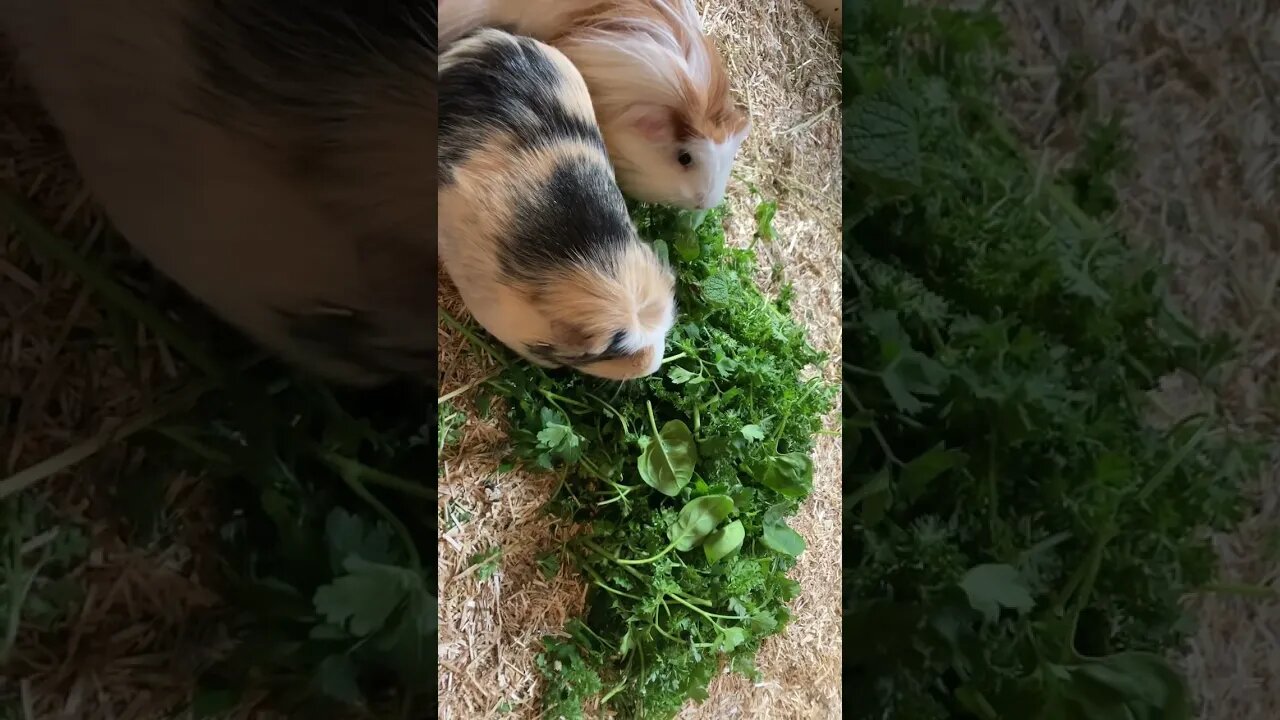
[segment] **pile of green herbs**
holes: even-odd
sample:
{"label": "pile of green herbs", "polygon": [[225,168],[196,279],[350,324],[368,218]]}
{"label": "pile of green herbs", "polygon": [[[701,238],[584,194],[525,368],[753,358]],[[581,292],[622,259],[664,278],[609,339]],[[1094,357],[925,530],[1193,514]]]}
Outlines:
{"label": "pile of green herbs", "polygon": [[[624,718],[672,718],[689,699],[705,699],[707,685],[723,664],[754,678],[754,658],[764,638],[782,631],[791,617],[787,605],[800,589],[787,575],[806,544],[786,523],[813,488],[811,452],[836,389],[805,372],[824,361],[789,314],[790,288],[771,300],[756,287],[754,251],[726,246],[720,209],[703,216],[638,205],[631,214],[641,232],[676,269],[679,315],[661,372],[642,380],[616,384],[569,371],[543,371],[477,341],[505,365],[499,376],[481,391],[477,402],[486,407],[493,396],[505,399],[514,460],[527,467],[557,474],[561,480],[547,510],[584,525],[584,532],[540,559],[543,571],[553,576],[566,561],[589,585],[585,614],[567,624],[563,636],[546,638],[538,663],[545,677],[544,717],[581,718],[593,704]],[[773,203],[757,208],[757,241],[773,239]]]}
{"label": "pile of green herbs", "polygon": [[[82,589],[65,573],[92,543],[68,528],[39,529],[34,495],[48,478],[127,440],[133,460],[115,477],[99,478],[115,514],[110,523],[132,547],[150,548],[179,539],[191,549],[198,576],[224,601],[205,615],[186,618],[191,643],[208,652],[188,659],[204,670],[188,709],[195,718],[218,717],[253,706],[298,716],[418,718],[433,706],[436,629],[435,569],[422,556],[435,540],[434,493],[423,470],[431,464],[430,389],[418,382],[374,392],[339,391],[262,358],[262,353],[168,283],[145,272],[119,239],[89,256],[49,229],[16,194],[0,191],[0,214],[51,268],[69,268],[91,290],[110,331],[77,341],[114,350],[125,375],[142,376],[139,324],[174,351],[185,371],[173,387],[150,387],[146,410],[0,482],[0,502],[26,504],[17,521],[5,524],[6,558],[0,579],[17,581],[0,604],[9,620],[6,651],[18,624],[39,629],[53,642],[66,631]],[[188,517],[170,512],[170,484],[185,472],[202,478],[216,507],[196,507]],[[201,530],[210,519],[217,529],[211,538]]]}
{"label": "pile of green herbs", "polygon": [[1006,57],[999,20],[991,13],[906,6],[899,0],[870,0],[848,8],[844,27],[845,305],[845,700],[850,717],[900,720],[1189,718],[1186,684],[1168,661],[1188,629],[1180,600],[1210,582],[1215,567],[1204,529],[1228,527],[1238,515],[1237,487],[1256,459],[1249,446],[1233,442],[1213,408],[1159,428],[1148,422],[1151,390],[1162,377],[1181,372],[1208,382],[1231,347],[1222,339],[1202,340],[1168,304],[1163,267],[1109,228],[1105,216],[1115,204],[1110,184],[1126,157],[1112,118],[1080,115],[1093,129],[1075,166],[1058,178],[1041,173],[1003,122],[994,104]]}
{"label": "pile of green herbs", "polygon": [[192,411],[161,426],[150,453],[156,469],[190,466],[219,486],[219,586],[231,611],[228,620],[236,646],[205,673],[195,715],[212,717],[243,704],[249,693],[266,691],[273,709],[332,716],[336,699],[353,716],[420,718],[434,701],[436,626],[435,570],[430,557],[434,492],[424,472],[433,454],[426,419],[430,401],[426,387],[408,386],[378,393],[336,393],[324,384],[266,368],[206,397]]}

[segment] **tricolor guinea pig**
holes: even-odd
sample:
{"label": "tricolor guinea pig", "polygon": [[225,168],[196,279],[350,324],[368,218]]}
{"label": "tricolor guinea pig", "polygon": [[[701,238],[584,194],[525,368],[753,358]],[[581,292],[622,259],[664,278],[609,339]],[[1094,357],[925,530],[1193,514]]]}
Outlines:
{"label": "tricolor guinea pig", "polygon": [[636,234],[617,184],[584,81],[564,54],[538,41],[484,28],[455,41],[440,57],[439,144],[439,249],[441,261],[472,315],[495,338],[533,363],[546,367],[568,367],[603,378],[623,380],[652,374],[661,366],[666,337],[675,317],[674,274]]}
{"label": "tricolor guinea pig", "polygon": [[712,40],[705,34],[693,0],[444,0],[440,8],[440,40],[444,50],[458,37],[479,26],[498,26],[545,41],[562,51],[582,74],[590,91],[595,112],[622,190],[638,200],[691,209],[707,209],[721,204],[739,148],[751,129],[746,111],[734,100],[724,63]]}
{"label": "tricolor guinea pig", "polygon": [[433,376],[436,257],[435,156],[437,45],[435,2],[310,0],[0,0],[0,27],[16,50],[17,59],[61,132],[85,182],[121,234],[157,268],[234,325],[289,360],[332,379],[364,385],[403,375]]}

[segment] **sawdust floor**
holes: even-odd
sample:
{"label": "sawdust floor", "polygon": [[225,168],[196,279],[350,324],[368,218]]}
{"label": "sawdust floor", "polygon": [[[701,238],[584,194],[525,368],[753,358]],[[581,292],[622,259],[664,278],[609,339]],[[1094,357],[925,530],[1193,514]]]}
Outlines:
{"label": "sawdust floor", "polygon": [[[1006,102],[1029,141],[1042,148],[1049,168],[1063,162],[1081,143],[1080,123],[1059,117],[1054,100],[1061,84],[1060,68],[1070,65],[1093,69],[1081,85],[1103,111],[1121,110],[1136,144],[1136,166],[1119,185],[1123,207],[1120,220],[1135,241],[1152,244],[1175,268],[1175,289],[1187,313],[1204,328],[1227,328],[1244,340],[1244,355],[1229,375],[1225,401],[1234,424],[1267,437],[1280,438],[1280,205],[1280,3],[1271,0],[1013,0],[1002,5],[1023,75]],[[1280,717],[1280,480],[1280,442],[1275,441],[1267,470],[1246,490],[1252,502],[1250,517],[1234,532],[1214,538],[1223,565],[1221,582],[1270,589],[1250,596],[1219,594],[1187,599],[1199,616],[1199,628],[1181,660],[1197,697],[1198,717],[1204,720],[1269,720]]]}
{"label": "sawdust floor", "polygon": [[[751,239],[754,206],[747,182],[778,203],[777,242],[762,249],[762,267],[780,263],[796,289],[795,315],[808,329],[814,345],[832,354],[824,374],[835,382],[840,368],[840,145],[838,37],[822,25],[801,0],[722,0],[700,3],[708,30],[724,51],[734,86],[750,109],[754,127],[735,168],[739,177],[730,184],[728,234],[735,243]],[[553,488],[548,477],[495,474],[505,444],[501,427],[470,415],[455,449],[442,462],[439,509],[442,520],[438,559],[440,583],[439,718],[450,720],[537,717],[537,677],[533,662],[543,635],[560,631],[565,620],[581,611],[585,588],[565,571],[548,583],[539,573],[534,558],[571,533],[538,510]],[[757,687],[738,676],[722,676],[713,683],[710,701],[684,711],[685,718],[832,718],[840,716],[840,466],[838,437],[821,438],[815,453],[815,490],[792,525],[805,536],[809,546],[792,574],[804,589],[793,605],[795,620],[786,633],[764,644],[759,661],[765,679]],[[441,393],[472,385],[492,372],[463,347],[463,340],[441,326]],[[504,548],[501,571],[481,582],[470,567],[470,557],[495,545]],[[457,297],[444,289],[441,306],[460,312]],[[834,413],[828,427],[838,427]],[[464,392],[461,405],[470,412]]]}

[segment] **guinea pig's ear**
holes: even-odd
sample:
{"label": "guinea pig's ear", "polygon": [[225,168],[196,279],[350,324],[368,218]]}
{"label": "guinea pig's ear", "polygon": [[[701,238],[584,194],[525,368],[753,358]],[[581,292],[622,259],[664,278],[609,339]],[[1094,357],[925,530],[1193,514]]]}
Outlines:
{"label": "guinea pig's ear", "polygon": [[622,116],[623,120],[649,142],[657,143],[675,141],[675,123],[674,112],[669,108],[659,105],[642,103],[631,106]]}

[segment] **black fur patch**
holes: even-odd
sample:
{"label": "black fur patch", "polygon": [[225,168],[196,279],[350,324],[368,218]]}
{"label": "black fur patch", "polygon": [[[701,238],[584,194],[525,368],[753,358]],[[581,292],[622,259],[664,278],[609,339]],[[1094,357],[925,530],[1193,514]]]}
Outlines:
{"label": "black fur patch", "polygon": [[632,354],[621,347],[621,343],[624,333],[620,331],[614,335],[610,345],[603,351],[599,353],[588,353],[573,355],[568,355],[558,352],[556,348],[548,344],[539,344],[526,346],[526,350],[531,354],[541,359],[559,366],[565,366],[574,367],[602,361],[626,357]]}
{"label": "black fur patch", "polygon": [[437,54],[437,2],[414,0],[207,0],[193,4],[202,9],[189,19],[186,31],[198,58],[201,75],[209,87],[225,98],[237,98],[261,111],[295,112],[310,116],[331,111],[336,90],[345,90],[349,82],[362,80],[372,74],[384,74],[389,66],[420,73],[427,67],[434,71]]}
{"label": "black fur patch", "polygon": [[626,331],[617,331],[612,337],[609,345],[606,351],[620,355],[626,354],[623,345],[626,338]]}
{"label": "black fur patch", "polygon": [[513,228],[502,239],[501,268],[510,277],[530,282],[545,278],[548,271],[574,263],[591,264],[608,271],[612,260],[634,235],[623,197],[605,166],[599,163],[575,159],[559,164],[541,187],[532,187],[513,211]]}
{"label": "black fur patch", "polygon": [[439,123],[439,175],[442,185],[452,182],[452,169],[465,162],[469,154],[482,147],[495,132],[511,133],[525,147],[539,147],[567,140],[583,142],[598,148],[607,157],[603,138],[595,123],[570,114],[559,100],[558,89],[562,83],[562,73],[530,38],[511,36],[515,42],[493,42],[481,46],[450,50],[445,53],[455,62],[440,78]]}
{"label": "black fur patch", "polygon": [[438,45],[437,3],[408,0],[198,0],[185,28],[200,78],[184,110],[217,126],[252,136],[286,157],[292,172],[302,177],[329,174],[328,155],[346,142],[343,129],[377,106],[393,103],[413,108],[425,117],[424,124],[435,125]]}

